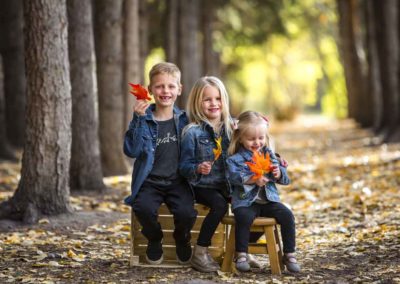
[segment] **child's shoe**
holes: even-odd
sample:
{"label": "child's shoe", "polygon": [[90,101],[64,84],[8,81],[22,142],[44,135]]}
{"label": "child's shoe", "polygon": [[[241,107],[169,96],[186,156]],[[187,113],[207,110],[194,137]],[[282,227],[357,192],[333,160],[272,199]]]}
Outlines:
{"label": "child's shoe", "polygon": [[294,254],[292,253],[285,253],[283,257],[283,262],[286,267],[288,270],[288,271],[296,273],[301,271],[299,264],[298,264]]}
{"label": "child's shoe", "polygon": [[192,250],[190,242],[185,242],[187,243],[176,243],[176,254],[178,262],[183,265],[189,264],[192,254]]}
{"label": "child's shoe", "polygon": [[247,254],[248,258],[248,262],[251,268],[262,268],[262,264],[256,259],[254,255],[251,254]]}
{"label": "child's shoe", "polygon": [[161,264],[163,260],[163,256],[162,243],[161,241],[149,241],[148,244],[146,251],[146,260],[149,264],[156,265]]}
{"label": "child's shoe", "polygon": [[192,267],[197,270],[201,272],[214,272],[218,271],[219,267],[218,263],[217,266],[211,261],[211,256],[209,256],[208,251],[208,247],[198,246],[200,245],[195,245],[194,248],[193,255],[190,262]]}
{"label": "child's shoe", "polygon": [[241,272],[246,272],[250,271],[251,268],[249,262],[247,253],[241,252],[237,254],[236,261],[236,269]]}

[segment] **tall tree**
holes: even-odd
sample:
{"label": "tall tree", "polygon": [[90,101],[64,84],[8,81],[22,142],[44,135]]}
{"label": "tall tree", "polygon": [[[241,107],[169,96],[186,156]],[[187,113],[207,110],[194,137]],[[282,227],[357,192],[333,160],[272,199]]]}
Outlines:
{"label": "tall tree", "polygon": [[180,97],[178,105],[183,108],[186,106],[187,96],[195,82],[202,74],[200,57],[201,55],[199,37],[199,19],[200,15],[199,12],[200,4],[199,0],[180,0],[180,11],[179,15],[180,19],[179,24],[179,51],[178,66],[181,68],[182,76],[183,91],[185,95]]}
{"label": "tall tree", "polygon": [[104,176],[127,174],[127,169],[124,156],[122,150],[124,128],[123,123],[124,106],[123,103],[124,90],[123,85],[128,83],[124,81],[123,70],[123,58],[122,35],[123,28],[122,17],[123,0],[99,0],[95,2],[95,47],[96,51],[99,104],[100,134],[100,140],[101,156],[103,172]]}
{"label": "tall tree", "polygon": [[202,60],[203,64],[202,69],[204,74],[216,76],[220,76],[220,61],[219,54],[214,50],[213,43],[213,35],[215,20],[215,13],[217,6],[214,0],[204,0],[202,4],[202,16],[201,27],[203,38],[202,50],[203,52]]}
{"label": "tall tree", "polygon": [[72,142],[70,172],[70,184],[71,190],[76,191],[88,190],[91,191],[102,191],[105,187],[102,173],[98,132],[98,117],[95,66],[94,44],[92,18],[92,6],[90,0],[67,0],[67,6],[69,25],[69,31],[68,36],[72,95]]}
{"label": "tall tree", "polygon": [[178,60],[178,34],[179,28],[178,30],[179,24],[179,0],[167,0],[166,20],[165,44],[164,49],[166,53],[166,57],[167,61],[176,63]]}
{"label": "tall tree", "polygon": [[0,51],[3,56],[4,76],[5,104],[6,117],[7,135],[10,143],[15,146],[22,147],[24,142],[25,120],[26,86],[24,59],[23,28],[22,0],[16,0],[12,1],[0,1],[0,21],[2,29],[0,31]]}
{"label": "tall tree", "polygon": [[124,92],[123,96],[124,102],[124,106],[123,128],[128,129],[129,122],[132,118],[133,106],[135,102],[135,98],[129,94],[128,82],[132,82],[137,83],[141,82],[142,77],[141,74],[143,70],[141,63],[140,54],[139,9],[139,0],[124,0],[124,31],[123,35],[124,43],[124,76]]}
{"label": "tall tree", "polygon": [[363,99],[362,97],[366,90],[364,90],[364,80],[362,72],[360,60],[357,53],[357,37],[356,33],[358,21],[355,18],[356,0],[337,0],[339,16],[340,51],[343,61],[345,76],[346,86],[348,93],[348,106],[349,116],[355,119],[356,121],[361,122],[362,104]]}
{"label": "tall tree", "polygon": [[35,222],[40,214],[52,215],[66,212],[70,210],[69,199],[69,170],[71,143],[71,93],[68,56],[66,1],[38,0],[36,1],[24,1],[25,35],[25,46],[27,81],[27,124],[20,182],[16,191],[12,198],[0,204],[0,218],[7,218],[20,219],[29,223]]}
{"label": "tall tree", "polygon": [[7,139],[6,129],[5,114],[4,90],[4,86],[3,65],[3,61],[1,55],[0,56],[0,159],[15,160],[16,158],[11,148]]}

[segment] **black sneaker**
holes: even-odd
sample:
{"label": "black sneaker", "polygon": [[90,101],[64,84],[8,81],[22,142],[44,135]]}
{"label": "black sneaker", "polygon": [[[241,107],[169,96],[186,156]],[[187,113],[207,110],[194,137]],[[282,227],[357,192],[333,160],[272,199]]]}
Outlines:
{"label": "black sneaker", "polygon": [[162,243],[161,241],[149,241],[148,244],[146,251],[146,261],[150,264],[156,265],[161,264],[163,260],[163,256]]}
{"label": "black sneaker", "polygon": [[192,254],[192,250],[190,242],[186,242],[188,243],[176,243],[176,254],[178,262],[183,265],[189,264]]}

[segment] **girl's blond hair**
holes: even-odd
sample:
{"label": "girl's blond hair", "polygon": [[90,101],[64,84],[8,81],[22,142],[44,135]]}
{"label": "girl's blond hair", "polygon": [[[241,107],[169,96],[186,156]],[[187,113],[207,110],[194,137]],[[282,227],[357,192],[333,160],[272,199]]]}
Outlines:
{"label": "girl's blond hair", "polygon": [[206,87],[214,87],[218,90],[221,97],[222,111],[221,122],[225,128],[225,132],[230,140],[233,131],[232,126],[232,119],[230,115],[229,106],[229,96],[224,85],[221,80],[216,77],[212,76],[206,76],[199,79],[194,85],[190,92],[187,105],[187,111],[190,122],[189,128],[194,125],[201,125],[202,121],[212,125],[208,119],[205,115],[202,109],[202,102],[204,91]]}
{"label": "girl's blond hair", "polygon": [[[228,154],[231,155],[237,153],[241,146],[240,139],[251,129],[257,128],[262,124],[267,125],[268,128],[268,123],[265,119],[260,113],[253,111],[245,111],[239,115],[238,119],[237,128],[233,132],[232,138],[228,150]],[[268,133],[266,135],[266,146],[272,149],[273,145],[272,140]]]}

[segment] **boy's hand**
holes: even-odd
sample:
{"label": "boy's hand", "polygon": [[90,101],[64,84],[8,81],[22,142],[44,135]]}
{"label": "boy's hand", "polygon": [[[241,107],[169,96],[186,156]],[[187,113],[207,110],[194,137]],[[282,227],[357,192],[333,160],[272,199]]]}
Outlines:
{"label": "boy's hand", "polygon": [[256,185],[258,185],[260,187],[265,186],[268,181],[269,183],[269,179],[267,177],[263,176],[261,176],[261,177],[257,179],[254,181]]}
{"label": "boy's hand", "polygon": [[281,177],[281,171],[278,165],[274,164],[272,167],[272,173],[275,178],[278,179]]}
{"label": "boy's hand", "polygon": [[148,109],[149,104],[144,100],[137,100],[135,105],[133,109],[134,113],[140,116],[146,115],[145,114],[147,107]]}
{"label": "boy's hand", "polygon": [[200,163],[197,168],[197,173],[204,175],[208,175],[210,173],[212,166],[212,162],[210,161],[205,161],[201,163]]}

